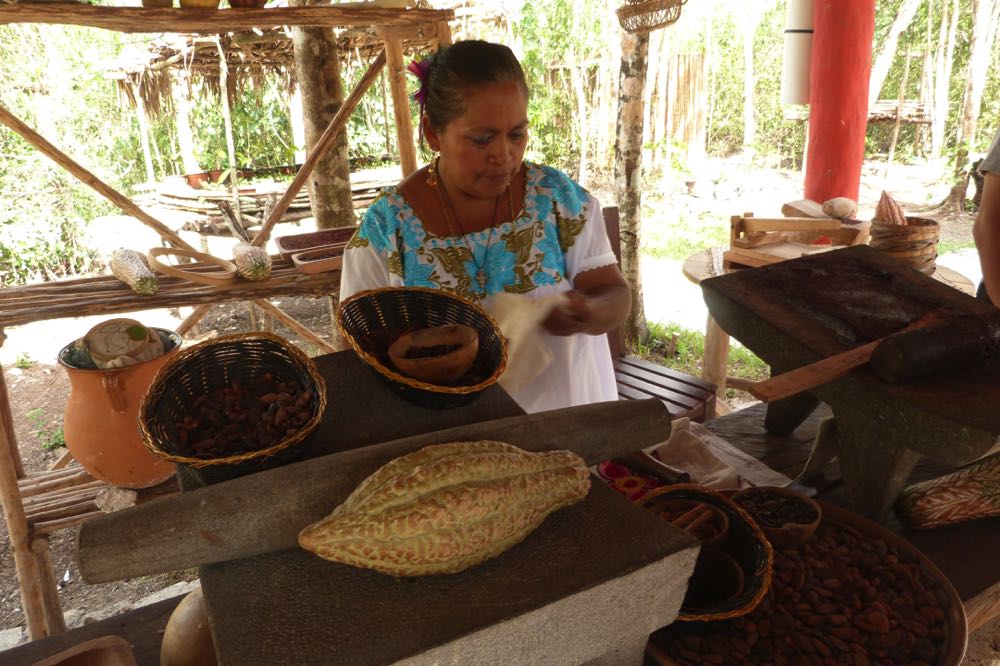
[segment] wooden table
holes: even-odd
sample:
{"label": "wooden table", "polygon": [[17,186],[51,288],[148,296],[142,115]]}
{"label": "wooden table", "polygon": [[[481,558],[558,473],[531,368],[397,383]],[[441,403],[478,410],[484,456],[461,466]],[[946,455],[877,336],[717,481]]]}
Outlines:
{"label": "wooden table", "polygon": [[[987,519],[927,532],[908,532],[892,517],[886,526],[900,533],[929,557],[947,576],[963,601],[971,633],[1000,614],[1000,560],[993,555],[1000,550],[1000,519]],[[26,666],[87,639],[108,634],[121,635],[131,642],[140,666],[158,666],[160,641],[167,618],[182,597],[178,596],[149,606],[131,611],[54,636],[24,644],[0,654],[0,663]],[[776,469],[794,478],[804,465],[821,418],[831,413],[822,405],[792,434],[781,437],[768,434],[763,427],[765,405],[758,405],[711,420],[706,425],[712,432]],[[822,469],[810,482],[820,490],[819,498],[841,504],[839,470],[835,462]],[[914,482],[947,472],[923,462],[913,473]]]}
{"label": "wooden table", "polygon": [[[730,410],[724,401],[727,382],[738,389],[740,381],[728,377],[728,360],[730,344],[730,336],[723,330],[709,312],[707,317],[702,372],[703,378],[718,386],[716,411],[722,415]],[[699,284],[704,279],[744,269],[725,268],[723,264],[723,248],[711,248],[693,253],[683,263],[682,272],[693,284]],[[939,265],[932,277],[969,295],[975,295],[976,287],[970,280],[958,272],[944,266]]]}

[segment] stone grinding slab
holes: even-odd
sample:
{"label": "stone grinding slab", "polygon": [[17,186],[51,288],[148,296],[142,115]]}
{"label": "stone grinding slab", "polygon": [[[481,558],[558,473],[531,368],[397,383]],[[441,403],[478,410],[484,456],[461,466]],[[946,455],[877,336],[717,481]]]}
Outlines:
{"label": "stone grinding slab", "polygon": [[[696,556],[694,541],[597,482],[586,500],[549,516],[542,526],[515,548],[495,559],[457,575],[405,580],[329,562],[298,548],[199,568],[221,663],[245,665],[285,663],[306,664],[387,663],[428,650],[457,648],[454,639],[478,631],[479,641],[466,641],[496,655],[493,663],[526,663],[525,659],[500,658],[498,636],[506,637],[506,648],[537,656],[538,642],[557,641],[564,655],[599,655],[614,651],[630,630],[644,643],[644,636],[676,617]],[[313,359],[328,385],[328,407],[319,426],[306,443],[306,458],[446,428],[523,414],[523,410],[498,386],[490,387],[473,402],[461,408],[441,410],[421,408],[396,396],[353,352],[338,352]],[[533,636],[522,626],[529,617],[541,628],[574,620],[579,624]],[[182,489],[192,489],[199,482],[179,467]],[[473,656],[455,663],[484,663]],[[505,619],[517,633],[504,632]]]}
{"label": "stone grinding slab", "polygon": [[[886,384],[864,365],[833,381],[769,405],[765,424],[774,432],[791,432],[821,400],[832,408],[834,417],[820,426],[805,474],[811,473],[836,456],[839,462],[848,504],[854,510],[880,523],[886,518],[920,457],[959,467],[997,450],[1000,428],[1000,355],[993,354],[967,366],[900,384]],[[987,315],[994,309],[961,292],[916,271],[867,246],[856,246],[703,280],[701,284],[707,306],[720,326],[768,363],[776,375],[853,348],[902,329],[926,315]]]}
{"label": "stone grinding slab", "polygon": [[[856,246],[756,269],[744,270],[704,280],[701,284],[708,309],[721,327],[780,372],[824,358],[903,329],[906,325],[941,307],[975,316],[987,314],[994,308],[912,269],[867,246]],[[911,449],[950,464],[965,464],[985,454],[995,445],[1000,426],[1000,356],[993,356],[963,369],[894,386],[881,382],[869,368],[861,367],[842,378],[810,392],[833,406],[838,415],[857,412],[874,425],[888,420],[903,428]]]}
{"label": "stone grinding slab", "polygon": [[[614,650],[617,641],[647,634],[675,618],[697,553],[695,541],[596,480],[586,500],[550,515],[527,539],[500,556],[458,574],[401,579],[324,560],[300,549],[202,567],[199,573],[211,616],[218,655],[222,664],[386,664],[413,657],[415,663],[431,662],[447,654],[449,663],[579,663]],[[438,648],[423,659],[416,655]]]}

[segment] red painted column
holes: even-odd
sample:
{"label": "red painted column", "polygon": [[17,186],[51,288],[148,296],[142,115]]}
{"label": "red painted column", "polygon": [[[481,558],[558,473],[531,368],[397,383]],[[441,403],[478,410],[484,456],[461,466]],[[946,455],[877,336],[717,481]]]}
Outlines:
{"label": "red painted column", "polygon": [[868,91],[871,66],[875,10],[875,0],[814,0],[814,38],[811,56],[809,134],[804,194],[806,198],[819,202],[841,196],[857,200],[864,152],[868,109]]}

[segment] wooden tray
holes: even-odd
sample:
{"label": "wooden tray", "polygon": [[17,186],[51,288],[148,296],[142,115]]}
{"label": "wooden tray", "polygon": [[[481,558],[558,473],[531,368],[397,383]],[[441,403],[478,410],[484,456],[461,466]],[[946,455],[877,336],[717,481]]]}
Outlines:
{"label": "wooden tray", "polygon": [[275,243],[280,255],[288,261],[292,261],[292,255],[298,253],[331,245],[341,244],[346,245],[357,229],[353,226],[319,230],[313,232],[275,237]]}
{"label": "wooden tray", "polygon": [[347,243],[338,243],[291,254],[292,262],[301,273],[311,274],[325,272],[342,269],[343,255]]}
{"label": "wooden tray", "polygon": [[[922,566],[926,575],[935,580],[948,602],[944,604],[945,622],[948,632],[948,638],[941,658],[934,666],[959,666],[963,661],[967,647],[968,631],[965,612],[960,597],[950,582],[935,564],[907,540],[880,525],[844,508],[816,499],[821,508],[824,522],[829,521],[839,526],[850,527],[871,538],[881,540],[904,553]],[[662,666],[681,666],[678,662],[673,660],[658,646],[652,640],[647,644],[646,655],[648,663],[658,664]]]}

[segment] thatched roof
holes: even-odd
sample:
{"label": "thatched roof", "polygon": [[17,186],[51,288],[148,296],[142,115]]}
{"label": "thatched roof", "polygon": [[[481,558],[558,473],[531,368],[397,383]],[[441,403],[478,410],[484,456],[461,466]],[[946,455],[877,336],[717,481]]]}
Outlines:
{"label": "thatched roof", "polygon": [[[131,107],[136,107],[135,90],[140,91],[147,115],[158,115],[172,110],[172,87],[177,79],[174,75],[175,70],[185,70],[189,84],[196,81],[216,95],[220,92],[220,49],[228,67],[228,95],[232,103],[237,92],[249,87],[260,89],[266,77],[277,77],[289,95],[294,87],[295,71],[291,31],[286,27],[213,35],[202,35],[167,33],[127,49],[113,62],[105,66],[105,76],[116,81],[120,98]],[[454,9],[456,18],[452,29],[455,37],[460,38],[474,26],[490,23],[506,28],[510,23],[502,3],[477,3],[472,0],[435,3],[434,9]],[[365,68],[383,48],[373,28],[334,29],[345,68],[350,71],[358,67]],[[431,48],[432,40],[412,39],[403,43],[407,55],[423,53]]]}

